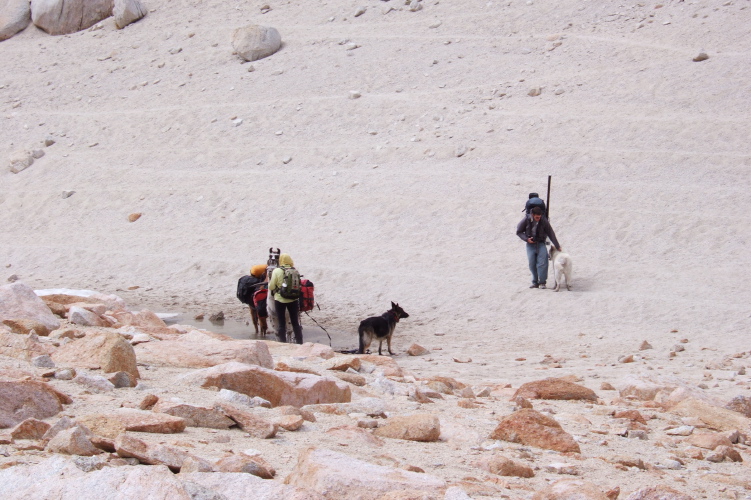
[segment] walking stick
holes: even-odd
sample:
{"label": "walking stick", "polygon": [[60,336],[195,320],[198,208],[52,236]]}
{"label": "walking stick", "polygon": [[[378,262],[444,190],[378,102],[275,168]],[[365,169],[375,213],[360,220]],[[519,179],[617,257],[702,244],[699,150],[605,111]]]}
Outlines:
{"label": "walking stick", "polygon": [[546,217],[549,221],[550,196],[551,184],[551,175],[549,175],[548,178],[547,192],[546,207]]}

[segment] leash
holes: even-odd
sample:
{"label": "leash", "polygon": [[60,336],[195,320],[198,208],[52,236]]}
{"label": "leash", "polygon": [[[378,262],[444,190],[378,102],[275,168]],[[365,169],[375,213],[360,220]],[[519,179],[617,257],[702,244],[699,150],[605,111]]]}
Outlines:
{"label": "leash", "polygon": [[[308,311],[305,311],[305,314],[320,328],[326,333],[329,339],[330,347],[332,347],[332,341],[331,337],[326,329],[321,325],[311,316],[310,315]],[[320,305],[319,307],[318,305],[319,309],[320,311]]]}

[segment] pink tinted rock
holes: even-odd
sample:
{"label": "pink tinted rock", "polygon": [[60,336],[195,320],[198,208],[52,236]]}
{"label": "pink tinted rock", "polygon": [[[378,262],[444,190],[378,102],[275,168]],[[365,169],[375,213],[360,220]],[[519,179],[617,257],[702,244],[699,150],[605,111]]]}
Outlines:
{"label": "pink tinted rock", "polygon": [[268,480],[249,474],[214,472],[200,472],[185,474],[181,473],[179,477],[181,481],[193,483],[218,496],[222,494],[224,498],[233,499],[274,500],[324,500],[324,496],[313,491],[283,484],[274,480]]}
{"label": "pink tinted rock", "polygon": [[43,300],[36,295],[34,290],[21,282],[16,282],[11,284],[0,286],[0,320],[10,319],[15,320],[26,319],[38,321],[46,326],[49,331],[59,328],[60,322]]}
{"label": "pink tinted rock", "polygon": [[570,434],[564,431],[558,422],[532,409],[522,409],[503,418],[491,434],[489,439],[498,439],[563,452],[573,452],[580,453],[579,446]]}
{"label": "pink tinted rock", "polygon": [[50,424],[34,418],[30,418],[16,425],[10,432],[13,439],[41,439],[50,428]]}
{"label": "pink tinted rock", "polygon": [[597,401],[597,395],[590,389],[578,384],[558,378],[547,378],[542,380],[526,383],[518,389],[513,397],[523,397],[529,399],[570,400],[574,400]]}
{"label": "pink tinted rock", "polygon": [[123,433],[115,439],[114,444],[118,455],[125,458],[136,458],[142,463],[153,465],[165,465],[174,471],[179,471],[183,463],[191,454],[174,447],[161,444],[155,444],[147,442],[127,433]]}
{"label": "pink tinted rock", "polygon": [[426,442],[437,441],[440,436],[440,422],[437,416],[423,413],[405,416],[396,416],[388,418],[385,424],[377,428],[374,432],[375,436],[397,439]]}
{"label": "pink tinted rock", "polygon": [[244,454],[233,455],[227,456],[217,461],[214,465],[214,470],[218,472],[247,473],[265,479],[272,479],[276,473],[275,469],[259,456],[248,456]]}
{"label": "pink tinted rock", "polygon": [[60,431],[51,439],[47,445],[47,450],[56,453],[60,453],[72,455],[87,456],[92,456],[101,453],[90,441],[86,431],[78,426]]}
{"label": "pink tinted rock", "polygon": [[57,415],[62,409],[62,405],[71,402],[70,398],[54,389],[44,382],[28,381],[0,381],[0,428],[12,427],[28,418],[43,419]]}
{"label": "pink tinted rock", "polygon": [[419,490],[443,496],[448,486],[442,479],[428,474],[412,472],[399,469],[372,464],[348,455],[324,449],[309,448],[301,452],[295,467],[285,480],[287,484],[314,491],[325,496],[327,500],[350,500],[355,497],[361,500],[375,500],[392,491]]}
{"label": "pink tinted rock", "polygon": [[243,340],[234,340],[223,341],[204,335],[205,339],[197,340],[165,340],[158,342],[141,343],[135,346],[135,352],[140,362],[156,366],[168,366],[192,368],[207,368],[231,362],[236,362],[261,366],[265,368],[271,368],[275,365],[267,346],[263,341]]}
{"label": "pink tinted rock", "polygon": [[99,330],[89,331],[83,338],[74,340],[60,347],[52,356],[53,361],[59,365],[69,365],[78,368],[100,368],[105,373],[112,373],[125,370],[134,379],[140,378],[136,362],[136,355],[131,345],[120,335],[111,331]]}
{"label": "pink tinted rock", "polygon": [[184,419],[165,414],[123,408],[111,413],[103,414],[91,414],[79,417],[77,421],[88,428],[94,433],[114,440],[118,435],[126,431],[156,433],[178,433],[184,431],[187,423]]}
{"label": "pink tinted rock", "polygon": [[278,425],[269,421],[262,417],[256,414],[250,409],[243,408],[228,402],[219,400],[216,404],[216,407],[222,410],[228,417],[234,421],[246,432],[255,438],[264,439],[269,439],[274,437],[278,430]]}
{"label": "pink tinted rock", "polygon": [[258,366],[233,362],[197,371],[182,377],[186,382],[196,384],[202,387],[214,387],[235,391],[253,397],[258,396],[270,402],[273,407],[284,405],[300,406],[312,404],[351,402],[351,390],[347,384],[337,379],[308,374],[289,372],[279,372]]}
{"label": "pink tinted rock", "polygon": [[162,401],[153,406],[153,412],[162,413],[185,419],[187,427],[202,427],[218,429],[226,429],[234,425],[234,422],[223,414],[215,409],[191,405],[183,403],[174,403],[167,401]]}
{"label": "pink tinted rock", "polygon": [[546,487],[542,490],[536,493],[531,500],[609,500],[607,496],[594,484],[583,480],[575,479],[567,479],[558,481]]}

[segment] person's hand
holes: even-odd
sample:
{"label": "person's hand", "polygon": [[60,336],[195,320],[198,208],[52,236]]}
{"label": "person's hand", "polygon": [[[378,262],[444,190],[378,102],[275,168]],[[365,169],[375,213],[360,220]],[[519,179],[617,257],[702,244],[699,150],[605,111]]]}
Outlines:
{"label": "person's hand", "polygon": [[557,247],[557,250],[560,252],[562,252],[562,247]]}
{"label": "person's hand", "polygon": [[531,244],[535,243],[534,242],[533,237],[532,239],[531,237],[527,239],[527,242]]}

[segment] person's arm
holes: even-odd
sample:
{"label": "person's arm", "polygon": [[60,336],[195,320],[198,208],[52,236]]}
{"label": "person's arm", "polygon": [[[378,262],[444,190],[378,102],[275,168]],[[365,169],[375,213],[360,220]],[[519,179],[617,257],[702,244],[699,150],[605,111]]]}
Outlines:
{"label": "person's arm", "polygon": [[275,268],[272,273],[271,279],[269,282],[269,291],[273,294],[279,289],[283,280],[283,270],[280,268]]}
{"label": "person's arm", "polygon": [[516,233],[523,241],[528,242],[528,240],[526,234],[526,227],[527,219],[526,217],[518,224]]}
{"label": "person's arm", "polygon": [[545,220],[545,229],[547,234],[551,241],[554,245],[557,250],[561,251],[561,248],[554,231],[552,227],[549,222],[550,221]]}

